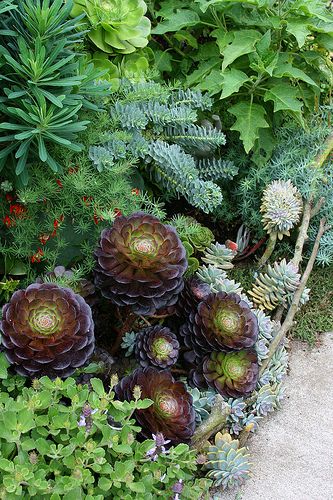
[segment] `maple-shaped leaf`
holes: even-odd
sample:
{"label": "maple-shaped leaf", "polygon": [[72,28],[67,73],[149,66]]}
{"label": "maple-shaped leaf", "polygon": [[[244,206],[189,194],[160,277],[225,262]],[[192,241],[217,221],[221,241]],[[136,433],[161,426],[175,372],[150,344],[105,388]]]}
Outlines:
{"label": "maple-shaped leaf", "polygon": [[263,106],[249,101],[241,101],[228,109],[228,112],[236,117],[236,121],[230,129],[240,132],[240,138],[243,142],[244,148],[247,153],[252,149],[256,140],[259,136],[259,130],[263,128],[268,128],[269,126],[265,118],[266,112]]}
{"label": "maple-shaped leaf", "polygon": [[255,30],[242,30],[240,37],[238,32],[234,32],[234,38],[232,42],[226,46],[226,47],[221,53],[224,57],[222,67],[222,72],[234,61],[241,56],[255,51],[255,45],[257,41],[262,37],[261,33]]}
{"label": "maple-shaped leaf", "polygon": [[[232,68],[229,70],[224,71],[226,72],[221,73],[223,77],[221,100],[229,96],[238,91],[245,82],[249,80],[249,78],[245,72]],[[220,88],[221,86],[221,79],[220,81]]]}
{"label": "maple-shaped leaf", "polygon": [[297,88],[294,87],[285,82],[276,84],[266,91],[264,97],[264,101],[272,100],[274,103],[274,112],[282,110],[292,111],[297,112],[301,112],[302,108],[302,104],[297,98],[299,94]]}

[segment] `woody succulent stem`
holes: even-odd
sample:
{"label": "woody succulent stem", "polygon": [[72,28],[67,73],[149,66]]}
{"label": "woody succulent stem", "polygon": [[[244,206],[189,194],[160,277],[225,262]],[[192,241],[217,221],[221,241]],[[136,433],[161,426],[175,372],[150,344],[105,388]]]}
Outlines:
{"label": "woody succulent stem", "polygon": [[120,347],[123,337],[127,331],[131,330],[134,324],[137,320],[137,316],[133,313],[129,312],[127,318],[119,329],[114,329],[116,333],[116,338],[110,350],[110,354],[113,355],[117,353]]}
{"label": "woody succulent stem", "polygon": [[220,431],[226,424],[227,418],[230,413],[230,408],[228,404],[224,401],[221,395],[217,394],[210,415],[196,430],[192,438],[191,445],[194,449],[201,450],[204,448],[207,441],[210,437]]}

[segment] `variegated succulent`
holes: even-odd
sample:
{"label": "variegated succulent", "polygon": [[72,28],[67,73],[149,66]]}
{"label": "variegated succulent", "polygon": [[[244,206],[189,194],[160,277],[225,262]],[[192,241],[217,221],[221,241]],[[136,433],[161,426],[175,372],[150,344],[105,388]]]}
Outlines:
{"label": "variegated succulent", "polygon": [[103,230],[98,248],[95,252],[96,259],[95,278],[95,285],[101,289],[103,295],[119,306],[130,306],[136,314],[151,315],[160,309],[174,305],[177,301],[178,297],[184,286],[183,275],[187,267],[186,252],[174,228],[162,223],[155,217],[141,212],[137,212],[127,217],[122,216],[117,218],[112,227]]}

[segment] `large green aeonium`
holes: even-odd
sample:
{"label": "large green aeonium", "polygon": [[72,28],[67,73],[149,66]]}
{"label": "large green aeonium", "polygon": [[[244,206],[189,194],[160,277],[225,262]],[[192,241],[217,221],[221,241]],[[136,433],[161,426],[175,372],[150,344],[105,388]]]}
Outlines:
{"label": "large green aeonium", "polygon": [[181,333],[188,348],[200,357],[215,350],[224,350],[250,348],[255,344],[258,334],[258,320],[246,302],[242,300],[240,296],[234,293],[219,292],[208,294],[199,304],[196,311],[190,314],[188,320],[181,328]]}
{"label": "large green aeonium", "polygon": [[92,42],[102,51],[108,53],[116,52],[124,54],[128,54],[133,52],[138,48],[142,48],[147,45],[151,27],[150,20],[144,16],[147,10],[146,3],[142,0],[74,0],[74,6],[71,12],[72,17],[78,16],[84,13],[87,14],[83,21],[87,20],[90,30],[88,35]]}
{"label": "large green aeonium", "polygon": [[121,400],[131,401],[133,398],[133,391],[136,386],[141,387],[141,399],[148,398],[154,402],[150,407],[142,410],[136,410],[134,416],[142,429],[141,433],[144,437],[149,438],[154,434],[161,432],[166,440],[167,438],[174,444],[181,442],[188,442],[194,433],[195,427],[195,411],[192,402],[192,396],[187,392],[185,384],[179,381],[175,381],[171,373],[167,370],[160,371],[152,367],[138,368],[131,374],[123,378],[116,387],[116,395]]}
{"label": "large green aeonium", "polygon": [[213,352],[208,356],[206,356],[203,362],[203,375],[208,385],[218,391],[222,396],[236,398],[247,395],[255,389],[258,380],[259,370],[257,355],[254,350],[243,350],[232,352]]}
{"label": "large green aeonium", "polygon": [[141,212],[137,212],[127,217],[118,217],[111,228],[106,229],[102,232],[99,246],[95,252],[97,262],[95,270],[95,284],[102,292],[104,296],[119,306],[131,306],[133,311],[138,314],[151,315],[160,309],[174,305],[177,301],[178,297],[184,286],[183,275],[187,267],[186,252],[174,228],[162,223],[155,217]]}
{"label": "large green aeonium", "polygon": [[20,375],[31,377],[47,375],[52,378],[58,377],[68,377],[88,360],[94,349],[94,328],[92,318],[91,309],[81,296],[76,294],[70,288],[62,288],[52,283],[35,283],[22,290],[15,292],[8,304],[4,305],[2,313],[3,317],[1,324],[3,346],[6,357]]}

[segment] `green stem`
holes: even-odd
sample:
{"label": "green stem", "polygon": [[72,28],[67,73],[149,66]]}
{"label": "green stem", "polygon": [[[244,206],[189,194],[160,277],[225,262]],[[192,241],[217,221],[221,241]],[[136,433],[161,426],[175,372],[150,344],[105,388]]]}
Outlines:
{"label": "green stem", "polygon": [[275,248],[277,240],[277,232],[271,232],[269,238],[268,243],[265,251],[258,263],[258,267],[259,269],[264,266],[272,254]]}

